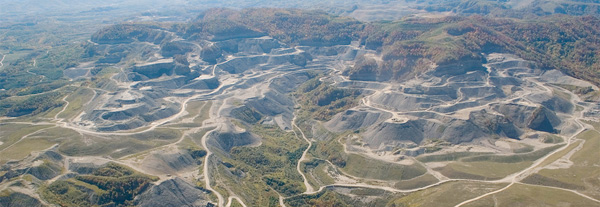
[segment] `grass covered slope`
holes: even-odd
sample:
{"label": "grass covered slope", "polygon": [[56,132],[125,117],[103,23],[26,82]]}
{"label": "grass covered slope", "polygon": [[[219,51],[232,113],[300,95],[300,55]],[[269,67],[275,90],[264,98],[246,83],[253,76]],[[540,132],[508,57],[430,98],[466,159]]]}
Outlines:
{"label": "grass covered slope", "polygon": [[598,203],[580,196],[574,193],[556,189],[520,184],[516,184],[503,191],[491,196],[488,196],[481,199],[465,205],[464,206],[474,207],[479,206],[488,206],[493,203],[496,206],[504,207],[517,206],[561,206],[565,205],[574,206],[597,206]]}
{"label": "grass covered slope", "polygon": [[417,164],[407,165],[403,165],[385,162],[366,158],[362,156],[354,154],[350,154],[347,159],[345,167],[341,169],[349,174],[363,178],[385,180],[408,180],[422,175],[426,173],[426,170],[421,166]]}
{"label": "grass covered slope", "polygon": [[532,175],[523,180],[524,183],[575,190],[590,196],[596,199],[600,199],[600,194],[597,190],[600,186],[600,169],[596,166],[600,166],[600,152],[597,150],[600,149],[600,133],[596,130],[589,130],[580,134],[578,138],[586,141],[582,143],[576,143],[574,148],[568,149],[561,159],[557,159],[544,169],[540,170],[537,174]]}
{"label": "grass covered slope", "polygon": [[497,190],[507,185],[508,184],[493,184],[469,181],[459,181],[446,183],[439,186],[432,188],[412,193],[403,197],[391,200],[386,206],[396,207],[405,206],[454,206],[465,200]]}

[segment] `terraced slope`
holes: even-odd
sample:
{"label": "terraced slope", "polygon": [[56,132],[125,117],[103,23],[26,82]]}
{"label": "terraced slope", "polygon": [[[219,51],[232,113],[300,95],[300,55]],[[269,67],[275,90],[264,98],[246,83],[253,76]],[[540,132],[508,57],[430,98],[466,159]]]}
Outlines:
{"label": "terraced slope", "polygon": [[[375,68],[364,70],[370,64],[383,64],[386,56],[352,39],[355,33],[333,34],[331,30],[317,31],[315,36],[276,35],[281,25],[266,23],[261,26],[274,26],[263,30],[244,23],[244,19],[229,10],[215,10],[214,21],[223,24],[208,24],[206,20],[184,24],[120,24],[98,31],[84,47],[87,60],[63,71],[71,79],[66,86],[42,94],[55,92],[61,105],[27,116],[0,119],[0,201],[9,202],[19,199],[34,205],[128,205],[153,206],[166,204],[197,206],[316,206],[400,206],[410,204],[431,205],[436,202],[452,206],[487,205],[496,202],[502,205],[523,205],[569,203],[576,205],[600,205],[595,184],[593,157],[597,134],[595,128],[600,108],[598,102],[585,97],[599,91],[598,87],[588,82],[568,76],[557,70],[546,70],[513,54],[485,53],[469,59],[423,63],[422,56],[407,60],[428,66],[393,78]],[[320,12],[310,12],[328,23],[323,27],[360,28],[360,23],[350,19],[328,16]],[[562,200],[545,200],[530,192],[538,190],[567,196]],[[303,25],[287,25],[298,31],[323,26],[316,21]],[[565,171],[576,173],[569,178]],[[290,14],[303,13],[291,9]]]}

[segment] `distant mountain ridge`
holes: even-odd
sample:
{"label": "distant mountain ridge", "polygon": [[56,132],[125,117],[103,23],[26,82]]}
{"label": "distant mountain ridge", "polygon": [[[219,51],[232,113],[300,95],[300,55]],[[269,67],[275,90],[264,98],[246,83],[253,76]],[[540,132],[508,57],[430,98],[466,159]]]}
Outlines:
{"label": "distant mountain ridge", "polygon": [[420,5],[417,7],[430,12],[452,12],[458,14],[465,14],[469,15],[473,14],[486,15],[505,17],[542,16],[556,14],[563,14],[576,16],[587,15],[600,15],[600,1],[594,0],[554,0],[550,1],[544,0],[531,0],[527,1],[515,0],[447,0],[445,1],[432,1],[423,3],[425,6]]}
{"label": "distant mountain ridge", "polygon": [[23,15],[37,16],[72,14],[87,12],[97,13],[108,12],[112,13],[116,12],[134,14],[158,12],[160,7],[161,12],[167,10],[192,11],[218,7],[239,9],[248,8],[289,8],[312,9],[318,8],[332,14],[349,16],[364,20],[384,20],[397,19],[409,15],[436,12],[450,12],[456,15],[486,15],[501,17],[543,16],[555,14],[563,14],[575,16],[594,15],[600,15],[600,1],[594,0],[530,0],[526,1],[512,0],[405,0],[398,1],[380,0],[357,0],[345,1],[341,0],[325,1],[312,0],[304,1],[292,1],[270,0],[261,1],[249,0],[216,1],[208,0],[181,0],[171,1],[149,0],[135,1],[131,0],[121,1],[110,0],[106,1],[91,0],[89,1],[57,0],[44,1],[40,0],[28,0],[22,1],[0,0],[0,15],[18,16]]}

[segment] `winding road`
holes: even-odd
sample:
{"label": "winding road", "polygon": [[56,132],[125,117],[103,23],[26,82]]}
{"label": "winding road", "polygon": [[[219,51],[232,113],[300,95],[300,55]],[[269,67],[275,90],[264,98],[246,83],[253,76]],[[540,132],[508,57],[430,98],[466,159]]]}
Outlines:
{"label": "winding road", "polygon": [[233,200],[235,200],[241,205],[244,207],[247,207],[241,199],[237,196],[231,196],[228,198],[228,202],[226,206],[226,207],[230,207],[232,204]]}
{"label": "winding road", "polygon": [[[546,166],[540,166],[540,164],[553,155],[562,151],[568,148],[571,144],[575,143],[576,137],[580,134],[588,129],[584,123],[582,123],[580,119],[583,118],[583,112],[586,110],[581,110],[576,116],[571,119],[580,126],[579,130],[569,137],[566,145],[552,152],[537,160],[529,167],[521,171],[508,176],[500,180],[495,181],[493,182],[502,183],[509,182],[510,184],[503,188],[492,192],[487,193],[477,197],[462,202],[454,207],[459,207],[471,202],[478,200],[487,196],[495,194],[503,191],[511,187],[516,183],[524,184],[520,182],[520,181]],[[548,186],[534,185],[567,191],[574,193],[583,197],[594,201],[600,203],[600,200],[595,199],[583,194],[573,190],[569,189]],[[572,98],[571,101],[575,106],[580,100],[578,95],[569,92]],[[531,81],[547,90],[549,92],[553,91],[543,84],[538,81],[533,79],[528,79]]]}
{"label": "winding road", "polygon": [[[569,137],[566,145],[549,153],[536,161],[527,168],[498,180],[488,181],[465,179],[449,179],[425,166],[429,173],[436,177],[440,181],[434,184],[424,187],[406,190],[400,190],[393,188],[382,186],[377,186],[365,184],[348,184],[338,183],[330,185],[322,186],[317,191],[312,193],[317,193],[328,187],[358,187],[385,190],[391,192],[396,192],[409,193],[434,187],[447,182],[458,181],[473,181],[489,183],[507,183],[507,186],[502,188],[459,203],[456,207],[462,206],[466,204],[503,191],[511,187],[516,183],[523,184],[520,181],[546,166],[539,166],[550,157],[568,148],[571,144],[575,142],[577,135],[589,129],[580,120],[583,116],[583,112],[588,110],[589,106],[581,106],[585,109],[568,119],[579,125],[578,130]],[[362,99],[362,105],[377,110],[389,113],[394,117],[398,114],[403,112],[390,110],[379,106],[371,102],[371,97],[375,96],[386,91],[390,91],[390,85],[383,90],[380,90]],[[524,77],[523,80],[531,82],[546,93],[553,93],[552,89],[540,81],[535,77]],[[571,192],[596,202],[600,203],[600,201],[591,197],[574,190],[547,186],[536,185],[534,186],[546,187]],[[451,102],[447,102],[450,106],[464,101],[462,87],[457,89],[458,98]],[[579,96],[569,91],[563,90],[563,92],[571,94],[571,103],[577,106],[580,101]],[[529,92],[520,94],[516,97],[511,98],[512,100],[521,99],[525,99]],[[518,68],[507,68],[499,74],[503,77],[508,77],[506,70],[516,69]],[[452,114],[444,114],[433,111],[430,108],[423,111],[432,112],[445,116],[452,116]],[[488,74],[483,86],[490,86],[490,79]],[[482,105],[489,106],[492,102]],[[489,73],[491,68],[487,67]],[[449,82],[443,84],[448,86]]]}
{"label": "winding road", "polygon": [[[566,149],[577,140],[576,136],[589,128],[579,119],[583,118],[583,113],[591,106],[581,106],[585,108],[569,119],[579,126],[578,130],[566,140],[566,145],[540,158],[527,168],[498,180],[487,181],[466,179],[450,179],[437,172],[418,161],[414,161],[425,167],[428,173],[436,177],[439,181],[433,184],[418,188],[402,190],[387,186],[374,185],[366,183],[346,183],[339,181],[334,184],[321,186],[316,190],[311,185],[301,167],[302,163],[307,160],[308,151],[313,147],[313,142],[305,136],[302,129],[296,125],[296,113],[291,122],[293,133],[307,142],[308,146],[303,152],[296,165],[296,169],[302,178],[306,191],[299,194],[288,197],[279,196],[279,205],[285,206],[284,200],[293,197],[305,195],[313,195],[331,187],[342,187],[378,189],[396,193],[410,193],[432,188],[448,182],[465,181],[474,181],[486,183],[507,183],[505,187],[496,190],[459,203],[455,207],[459,207],[505,190],[516,184],[531,185],[522,183],[523,179],[545,167],[540,165],[552,156]],[[69,106],[68,95],[61,100],[66,103],[60,111],[54,115],[53,122],[44,122],[44,123],[74,130],[80,133],[95,135],[130,135],[139,134],[151,131],[160,126],[178,119],[186,114],[189,101],[219,99],[219,95],[231,95],[236,88],[232,87],[252,77],[235,78],[231,77],[227,79],[220,77],[222,82],[218,87],[212,90],[192,95],[188,97],[176,99],[181,106],[178,112],[169,117],[152,122],[143,130],[132,132],[100,132],[72,125],[68,119],[59,117]],[[202,128],[215,127],[203,135],[200,143],[207,153],[204,158],[202,169],[202,178],[206,189],[212,192],[217,198],[217,206],[231,206],[234,200],[246,207],[242,199],[230,192],[227,198],[217,191],[211,183],[211,170],[216,165],[213,159],[215,155],[210,149],[208,142],[209,137],[215,132],[222,130],[227,118],[220,116],[224,103],[219,103],[210,110],[209,118],[202,123]],[[362,99],[361,107],[367,107],[392,114],[393,118],[404,112],[391,110],[372,102],[371,97],[392,90],[392,84],[388,84],[384,90],[378,90],[373,94]],[[526,77],[522,79],[532,83],[549,94],[553,92],[551,88],[533,77]],[[222,75],[218,73],[218,66],[239,58],[249,58],[262,55],[229,58],[225,61],[212,66],[212,78]],[[143,172],[143,170],[129,163],[103,157],[86,157],[90,159],[108,160],[128,166],[138,171]],[[549,188],[567,191],[599,203],[600,201],[574,190],[545,186],[541,186]],[[447,102],[447,104],[455,104],[465,101],[462,88],[457,88],[457,94],[458,98],[452,101]],[[274,71],[268,71],[258,75],[274,75],[267,82],[288,73],[278,74]],[[582,100],[575,94],[569,92],[572,98],[571,102],[576,105]],[[24,136],[18,141],[12,144],[3,150],[11,147],[20,141],[44,129],[40,129]],[[281,54],[278,56],[296,54],[304,52],[296,46],[293,53]],[[186,136],[185,132],[177,141],[167,146],[173,146],[181,142]],[[517,99],[525,98],[526,92],[510,98]],[[426,111],[446,116],[450,115],[433,111],[429,107]],[[485,86],[490,86],[489,75],[486,80],[481,83]],[[3,65],[3,61],[6,55],[2,55],[0,62],[0,69]],[[89,88],[94,90],[94,98],[97,94],[95,90],[102,90],[95,88]],[[344,76],[340,80],[349,81]],[[43,123],[28,123],[38,125]],[[294,129],[298,130],[300,137]],[[34,59],[34,67],[36,63]]]}
{"label": "winding road", "polygon": [[3,62],[6,56],[7,55],[2,55],[2,59],[0,59],[0,70],[3,66]]}
{"label": "winding road", "polygon": [[213,132],[217,131],[220,128],[218,127],[206,133],[202,138],[202,145],[204,149],[205,149],[207,153],[204,160],[203,167],[203,176],[206,189],[210,190],[212,192],[217,196],[218,200],[218,206],[224,206],[224,199],[222,195],[217,191],[213,189],[211,185],[209,168],[210,162],[210,158],[213,153],[210,150],[207,144],[207,140],[209,135]]}
{"label": "winding road", "polygon": [[308,181],[305,175],[302,171],[301,168],[301,164],[306,158],[306,156],[308,152],[311,148],[312,146],[312,142],[308,139],[306,137],[302,130],[296,125],[295,120],[296,117],[295,116],[292,122],[293,127],[297,128],[300,132],[302,136],[302,137],[308,144],[308,145],[307,149],[305,149],[301,157],[298,161],[297,165],[297,169],[298,173],[302,176],[304,185],[305,185],[306,191],[303,193],[308,194],[314,191],[313,187],[312,186]]}

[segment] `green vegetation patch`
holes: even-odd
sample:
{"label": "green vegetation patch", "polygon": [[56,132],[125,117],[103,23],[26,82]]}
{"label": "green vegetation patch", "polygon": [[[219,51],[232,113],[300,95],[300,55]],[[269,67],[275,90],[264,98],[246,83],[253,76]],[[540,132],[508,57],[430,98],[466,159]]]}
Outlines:
{"label": "green vegetation patch", "polygon": [[330,170],[329,164],[326,161],[317,159],[311,159],[310,161],[306,161],[302,163],[301,168],[305,174],[309,182],[313,186],[320,186],[334,184],[335,180],[328,174],[327,170]]}
{"label": "green vegetation patch", "polygon": [[589,124],[593,126],[596,130],[600,130],[600,122],[598,122],[587,120],[583,120],[583,122],[586,122],[584,123]]}
{"label": "green vegetation patch", "polygon": [[201,109],[198,113],[199,113],[198,116],[195,117],[194,122],[194,123],[198,123],[200,124],[204,121],[210,118],[210,110],[212,106],[213,102],[209,101],[210,102],[205,102]]}
{"label": "green vegetation patch", "polygon": [[[584,186],[568,183],[563,182],[555,179],[540,175],[540,174],[536,173],[536,174],[531,175],[521,181],[524,183],[537,185],[548,186],[556,187],[565,189],[580,190],[585,190]],[[564,176],[573,176],[569,174]],[[546,175],[549,172],[545,172]]]}
{"label": "green vegetation patch", "polygon": [[[278,193],[265,183],[260,174],[256,172],[247,171],[243,171],[244,169],[237,167],[233,164],[237,163],[233,160],[228,160],[226,165],[224,162],[217,166],[216,171],[211,171],[211,180],[216,181],[212,184],[218,183],[214,188],[226,197],[230,194],[225,187],[226,187],[238,196],[244,199],[245,204],[249,206],[278,206]],[[213,200],[217,199],[215,196]],[[210,166],[213,166],[211,162]]]}
{"label": "green vegetation patch", "polygon": [[288,196],[300,193],[305,190],[303,184],[301,175],[296,171],[296,165],[307,145],[291,132],[285,132],[275,126],[267,126],[257,125],[252,128],[251,131],[262,138],[260,147],[235,147],[231,149],[230,153],[233,160],[231,164],[245,173],[249,173],[253,175],[261,178],[263,182],[283,195]]}
{"label": "green vegetation patch", "polygon": [[235,199],[233,199],[231,205],[231,207],[244,207]]}
{"label": "green vegetation patch", "polygon": [[345,167],[347,164],[347,155],[344,153],[343,146],[334,139],[327,141],[320,141],[313,145],[314,150],[312,149],[308,152],[314,152],[313,156],[325,159],[329,161],[338,167]]}
{"label": "green vegetation patch", "polygon": [[580,141],[574,141],[574,142],[564,149],[560,151],[555,153],[547,158],[542,162],[537,166],[545,166],[554,162],[564,156],[572,150],[576,148],[580,143]]}
{"label": "green vegetation patch", "polygon": [[434,169],[451,178],[464,179],[489,180],[495,180],[503,178],[511,174],[515,173],[532,165],[534,161],[563,146],[564,145],[556,145],[532,152],[509,155],[496,155],[490,154],[476,155],[472,156],[467,153],[456,153],[451,156],[439,155],[430,156],[418,158],[427,161],[433,160],[438,161],[450,161],[458,157],[465,156],[454,162],[450,163],[446,166]]}
{"label": "green vegetation patch", "polygon": [[[336,192],[336,190],[332,187],[314,194],[294,196],[285,200],[287,206],[309,207],[318,206],[330,206],[341,207],[362,206],[369,207],[384,206],[391,195],[383,190],[363,188],[352,188],[348,189],[341,187],[344,191],[349,190],[348,195]],[[362,198],[367,198],[367,197],[371,199],[359,199]]]}
{"label": "green vegetation patch", "polygon": [[35,139],[29,138],[31,139],[25,139],[16,144],[11,147],[4,150],[0,153],[1,160],[5,161],[8,160],[20,160],[31,154],[33,152],[40,151],[46,149],[57,143],[50,140],[44,139]]}
{"label": "green vegetation patch", "polygon": [[464,158],[459,161],[466,162],[481,162],[485,161],[503,163],[515,163],[529,161],[534,161],[561,147],[564,145],[557,145],[538,150],[533,152],[520,154],[510,155],[483,155]]}
{"label": "green vegetation patch", "polygon": [[[64,94],[56,93],[52,93],[70,83],[63,76],[63,70],[77,66],[82,57],[83,48],[78,44],[63,44],[47,50],[40,49],[40,42],[29,42],[30,46],[37,49],[17,51],[17,48],[12,48],[8,53],[19,53],[19,55],[11,55],[7,56],[11,60],[5,60],[2,68],[0,71],[0,88],[6,89],[0,92],[0,116],[21,116],[31,114],[37,114],[48,109],[61,106],[56,99],[61,98]],[[10,97],[32,95],[37,95],[39,96],[24,97],[17,102],[14,100],[6,100]],[[45,36],[53,36],[45,32],[40,32]],[[30,33],[25,36],[33,36]]]}
{"label": "green vegetation patch", "polygon": [[461,202],[495,190],[500,189],[508,184],[494,184],[471,181],[458,181],[456,182],[450,182],[442,184],[438,186],[415,192],[403,197],[391,200],[386,206],[395,207],[402,207],[433,206],[444,207],[446,206],[451,207],[456,205]]}
{"label": "green vegetation patch", "polygon": [[0,116],[6,116],[15,117],[27,115],[35,115],[41,113],[50,109],[60,107],[64,104],[61,99],[65,94],[56,90],[51,92],[23,97],[8,98],[0,100]]}
{"label": "green vegetation patch", "polygon": [[397,182],[394,186],[395,188],[402,189],[414,189],[423,187],[431,185],[436,183],[440,181],[432,175],[430,174],[426,174],[409,180],[401,181]]}
{"label": "green vegetation patch", "polygon": [[182,136],[182,132],[175,129],[157,128],[154,130],[129,136],[119,136],[115,135],[107,137],[90,135],[86,134],[81,135],[74,131],[70,130],[65,131],[72,134],[73,138],[67,141],[62,142],[59,148],[60,152],[70,156],[103,156],[108,155],[115,158],[118,158],[138,153],[150,149],[166,145],[174,142]]}
{"label": "green vegetation patch", "polygon": [[350,154],[346,163],[345,167],[342,168],[343,171],[349,174],[359,177],[372,179],[387,180],[406,180],[414,178],[422,175],[426,173],[426,169],[416,163],[411,165],[403,165],[392,163],[371,159],[358,155],[354,154]]}
{"label": "green vegetation patch", "polygon": [[[346,166],[347,159],[347,155],[344,151],[342,144],[338,140],[342,137],[346,137],[350,135],[350,132],[342,134],[338,134],[331,132],[324,128],[321,124],[317,122],[314,127],[316,128],[312,136],[320,138],[317,141],[313,143],[312,148],[308,151],[313,157],[322,159],[330,161],[334,165],[341,168]],[[303,127],[303,132],[309,132],[314,130],[305,130],[304,126],[310,129],[314,128],[309,126],[311,125],[304,122],[300,127]]]}
{"label": "green vegetation patch", "polygon": [[68,96],[65,100],[69,102],[69,104],[62,113],[58,115],[58,118],[72,118],[79,114],[83,109],[84,105],[93,98],[95,92],[91,89],[83,88],[79,88],[75,90],[75,91],[68,95]]}
{"label": "green vegetation patch", "polygon": [[585,87],[571,85],[565,84],[554,84],[560,87],[570,91],[578,95],[585,101],[598,101],[600,98],[600,91],[598,91],[594,90],[591,86]]}
{"label": "green vegetation patch", "polygon": [[548,134],[543,136],[540,139],[541,142],[549,144],[554,144],[561,143],[565,140],[559,136],[551,134]]}
{"label": "green vegetation patch", "polygon": [[182,132],[181,131],[176,129],[162,128],[155,128],[154,130],[138,134],[131,135],[131,137],[136,139],[145,141],[156,140],[175,140],[181,137],[182,136]]}
{"label": "green vegetation patch", "polygon": [[490,153],[474,152],[452,152],[450,153],[443,154],[429,155],[422,155],[417,157],[416,159],[422,162],[439,162],[452,161],[456,161],[460,159],[461,158],[475,156],[484,154],[488,154]]}
{"label": "green vegetation patch", "polygon": [[[574,163],[570,166],[564,166],[567,168],[555,169],[545,169],[541,170],[536,174],[526,178],[523,182],[527,183],[565,188],[578,190],[598,199],[600,199],[600,192],[594,189],[600,188],[600,170],[598,167],[600,164],[600,142],[600,133],[594,130],[589,130],[578,135],[578,138],[584,139],[586,141],[581,149],[575,152],[569,159]],[[578,146],[575,143],[573,145]]]}
{"label": "green vegetation patch", "polygon": [[360,22],[352,18],[332,16],[323,11],[309,10],[285,9],[261,8],[263,9],[246,9],[238,11],[227,9],[215,9],[207,11],[203,17],[189,26],[185,32],[189,35],[203,36],[207,34],[215,35],[214,39],[225,39],[239,37],[249,37],[266,34],[286,43],[294,45],[318,46],[349,45],[353,39],[357,39],[357,33],[363,26]]}
{"label": "green vegetation patch", "polygon": [[355,89],[341,89],[331,85],[331,84],[320,81],[320,75],[302,84],[293,95],[296,96],[298,101],[302,106],[303,113],[308,113],[308,116],[314,118],[314,119],[323,121],[330,120],[333,115],[346,110],[357,105],[360,98],[360,91]]}
{"label": "green vegetation patch", "polygon": [[16,124],[9,123],[5,124],[0,124],[0,141],[4,142],[0,146],[0,150],[5,150],[5,149],[19,140],[23,137],[34,132],[51,127],[50,125],[36,125],[20,124]]}
{"label": "green vegetation patch", "polygon": [[574,193],[562,190],[521,184],[514,184],[514,185],[503,191],[497,193],[491,196],[487,196],[483,198],[467,204],[463,206],[473,207],[478,206],[497,206],[501,207],[524,206],[598,206],[597,202],[588,199],[580,196]]}
{"label": "green vegetation patch", "polygon": [[50,202],[63,206],[132,206],[134,197],[140,194],[150,186],[152,182],[159,179],[142,174],[126,167],[113,163],[109,163],[104,166],[94,171],[92,175],[80,175],[67,180],[57,181],[47,186],[41,188],[41,193],[44,198]]}
{"label": "green vegetation patch", "polygon": [[5,190],[1,192],[0,193],[0,203],[4,206],[41,206],[41,203],[36,199],[25,194],[17,192],[9,191],[10,190]]}
{"label": "green vegetation patch", "polygon": [[534,162],[528,161],[512,163],[499,163],[484,161],[480,162],[456,162],[450,163],[444,167],[433,169],[450,178],[459,179],[489,180],[495,180],[500,179],[524,169],[528,167]]}

